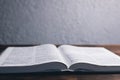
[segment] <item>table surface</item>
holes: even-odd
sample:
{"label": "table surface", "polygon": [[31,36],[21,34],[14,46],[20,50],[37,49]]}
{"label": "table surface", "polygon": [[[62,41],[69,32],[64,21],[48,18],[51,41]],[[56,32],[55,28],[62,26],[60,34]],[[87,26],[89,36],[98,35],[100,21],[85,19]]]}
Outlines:
{"label": "table surface", "polygon": [[[108,74],[102,74],[98,73],[100,74],[59,74],[55,75],[57,74],[53,74],[47,75],[49,74],[45,75],[37,74],[31,75],[33,74],[21,75],[15,75],[17,74],[9,75],[10,74],[4,75],[0,75],[0,80],[120,80],[120,73]],[[85,46],[89,47],[87,46],[92,47],[100,47],[98,46],[104,47],[117,54],[120,55],[120,45],[75,45],[78,46],[84,46],[85,48]],[[0,49],[4,49],[7,47],[5,46],[0,46]]]}

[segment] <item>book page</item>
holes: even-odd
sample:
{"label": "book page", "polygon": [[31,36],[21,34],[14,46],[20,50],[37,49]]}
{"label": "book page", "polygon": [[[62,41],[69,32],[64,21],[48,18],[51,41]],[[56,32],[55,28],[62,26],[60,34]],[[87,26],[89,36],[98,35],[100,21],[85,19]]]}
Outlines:
{"label": "book page", "polygon": [[64,57],[65,56],[62,56],[60,52],[56,46],[51,44],[43,44],[45,45],[36,46],[35,49],[36,49],[35,52],[36,50],[35,54],[36,52],[35,57],[35,62],[36,64],[40,64],[52,62],[59,62],[63,63],[67,65],[67,63]]}
{"label": "book page", "polygon": [[35,53],[34,49],[35,51],[34,47],[8,47],[2,54],[0,57],[0,62],[1,60],[0,65],[1,66],[19,66],[32,65],[34,60],[34,57],[32,57],[36,54]]}
{"label": "book page", "polygon": [[67,67],[67,63],[65,59],[61,54],[60,52],[55,45],[49,44],[45,44],[43,45],[34,46],[28,47],[8,47],[0,56],[0,66],[26,66],[37,65],[46,63],[55,62],[59,62],[65,64]]}
{"label": "book page", "polygon": [[71,66],[72,64],[81,63],[88,63],[96,65],[105,66],[120,66],[120,57],[112,52],[102,47],[79,47],[67,45],[63,45],[59,47],[59,48],[68,58],[71,62]]}

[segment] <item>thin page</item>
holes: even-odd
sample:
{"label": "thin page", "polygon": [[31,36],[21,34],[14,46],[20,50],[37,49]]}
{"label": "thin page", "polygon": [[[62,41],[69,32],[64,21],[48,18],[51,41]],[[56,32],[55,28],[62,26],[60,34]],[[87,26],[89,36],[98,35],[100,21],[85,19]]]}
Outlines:
{"label": "thin page", "polygon": [[1,66],[23,66],[32,65],[34,60],[34,57],[33,57],[35,53],[34,52],[34,47],[8,47],[2,54],[0,57],[0,62],[1,60],[0,65]]}
{"label": "thin page", "polygon": [[40,64],[52,62],[61,62],[67,65],[67,64],[64,58],[61,54],[60,52],[55,45],[51,44],[43,44],[45,45],[36,46],[35,50],[36,48],[35,52],[36,50],[35,54],[36,52],[35,57],[35,62],[36,64]]}
{"label": "thin page", "polygon": [[68,57],[68,58],[71,62],[71,65],[77,63],[88,63],[96,65],[105,66],[120,66],[120,57],[112,52],[102,47],[79,47],[67,45],[64,45],[58,48]]}

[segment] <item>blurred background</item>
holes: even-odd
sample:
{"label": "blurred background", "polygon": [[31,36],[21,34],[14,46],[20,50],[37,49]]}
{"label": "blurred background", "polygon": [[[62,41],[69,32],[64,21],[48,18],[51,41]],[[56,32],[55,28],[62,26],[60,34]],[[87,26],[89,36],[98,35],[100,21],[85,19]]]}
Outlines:
{"label": "blurred background", "polygon": [[4,45],[15,44],[21,45],[32,44],[43,44],[47,43],[58,44],[119,44],[120,42],[120,0],[0,0],[0,44],[6,44]]}

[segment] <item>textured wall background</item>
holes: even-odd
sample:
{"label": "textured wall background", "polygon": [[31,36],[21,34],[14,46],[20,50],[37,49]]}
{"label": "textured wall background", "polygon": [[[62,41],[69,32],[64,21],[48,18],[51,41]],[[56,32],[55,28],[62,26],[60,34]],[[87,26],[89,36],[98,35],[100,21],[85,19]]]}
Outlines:
{"label": "textured wall background", "polygon": [[65,43],[74,44],[104,44],[102,43],[109,44],[119,44],[120,42],[120,35],[119,37],[120,29],[120,0],[0,0],[0,44],[31,44],[48,43],[52,43],[61,44]]}

